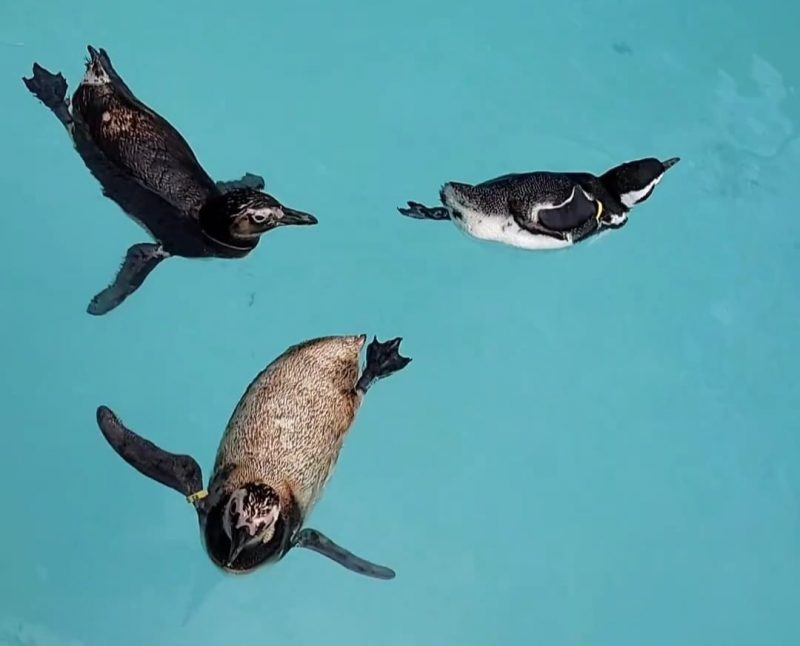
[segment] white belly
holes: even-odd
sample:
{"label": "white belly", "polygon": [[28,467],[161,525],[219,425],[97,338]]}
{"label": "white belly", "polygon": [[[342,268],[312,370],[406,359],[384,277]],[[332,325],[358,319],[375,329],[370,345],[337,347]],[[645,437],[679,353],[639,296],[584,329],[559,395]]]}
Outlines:
{"label": "white belly", "polygon": [[453,222],[465,233],[477,239],[491,241],[529,250],[552,250],[565,248],[571,246],[572,242],[530,232],[519,227],[512,217],[506,218],[498,216],[489,216],[459,207],[459,211],[462,215],[462,219],[452,218]]}

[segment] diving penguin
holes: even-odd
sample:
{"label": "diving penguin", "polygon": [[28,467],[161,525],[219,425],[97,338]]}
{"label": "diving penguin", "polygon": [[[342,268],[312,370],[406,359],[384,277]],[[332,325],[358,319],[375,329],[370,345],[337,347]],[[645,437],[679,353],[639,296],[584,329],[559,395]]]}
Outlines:
{"label": "diving penguin", "polygon": [[124,460],[144,475],[184,494],[197,511],[202,539],[211,562],[228,573],[246,573],[283,558],[293,546],[313,549],[355,572],[381,579],[392,579],[395,574],[391,569],[363,560],[339,546],[317,530],[302,527],[320,497],[334,469],[340,450],[364,397],[373,382],[402,369],[412,360],[399,354],[400,337],[381,344],[376,338],[368,345],[365,369],[359,374],[359,356],[367,337],[363,335],[315,338],[291,347],[266,367],[247,388],[234,411],[220,442],[208,488],[203,489],[201,468],[192,457],[167,452],[128,429],[110,409],[102,405],[97,411],[97,422],[106,440]]}
{"label": "diving penguin", "polygon": [[408,208],[398,208],[399,212],[411,218],[434,220],[451,220],[467,234],[479,239],[497,242],[530,250],[550,250],[568,247],[608,229],[619,229],[627,223],[629,210],[648,199],[668,169],[678,162],[680,158],[672,158],[662,162],[654,158],[646,158],[617,165],[599,177],[589,173],[573,172],[537,172],[509,174],[475,185],[453,182],[446,183],[439,192],[443,207],[428,207],[416,202],[408,202]]}
{"label": "diving penguin", "polygon": [[136,244],[130,247],[112,284],[92,299],[86,311],[93,315],[103,315],[118,306],[140,286],[151,271],[164,260],[172,256],[191,258],[243,258],[255,248],[262,234],[282,225],[313,225],[318,221],[310,214],[288,208],[263,190],[265,185],[261,177],[248,173],[238,181],[214,182],[202,167],[186,141],[174,127],[135,96],[114,69],[106,50],[89,47],[85,76],[72,97],[72,110],[67,95],[67,83],[61,73],[53,74],[34,62],[32,78],[22,78],[28,89],[51,110],[67,130],[83,162],[102,187],[102,192],[151,235],[155,242]]}

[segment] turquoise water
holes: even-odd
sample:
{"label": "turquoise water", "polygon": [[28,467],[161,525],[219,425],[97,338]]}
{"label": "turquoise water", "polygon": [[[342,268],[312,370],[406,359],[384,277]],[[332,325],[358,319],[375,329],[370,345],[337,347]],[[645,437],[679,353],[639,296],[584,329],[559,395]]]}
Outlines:
{"label": "turquoise water", "polygon": [[[800,6],[787,0],[724,2],[430,2],[176,3],[0,2],[4,244],[0,267],[3,301],[2,478],[5,516],[0,551],[0,643],[16,646],[104,646],[240,644],[650,646],[786,646],[800,643],[797,603],[800,574],[800,439],[797,432],[800,223],[795,213],[800,71],[795,44]],[[294,550],[280,564],[239,579],[219,575],[201,549],[195,516],[180,496],[138,475],[108,449],[94,422],[95,407],[104,402],[163,447],[197,456],[207,474],[227,418],[251,378],[289,345],[313,336],[363,333],[400,337],[413,364],[371,391],[312,523],[361,555],[394,567],[398,577],[390,583],[359,577],[308,551]],[[57,122],[20,82],[34,60],[78,83],[87,44],[105,48],[128,85],[180,129],[216,180],[260,172],[277,198],[318,215],[318,227],[279,229],[243,262],[169,260],[135,294],[105,318],[86,315],[87,300],[110,280],[128,246],[147,239],[99,190]],[[410,199],[434,203],[442,181],[477,182],[503,173],[538,169],[603,171],[621,161],[649,156],[683,158],[624,229],[562,253],[532,253],[468,239],[449,224],[406,220],[394,208]]]}

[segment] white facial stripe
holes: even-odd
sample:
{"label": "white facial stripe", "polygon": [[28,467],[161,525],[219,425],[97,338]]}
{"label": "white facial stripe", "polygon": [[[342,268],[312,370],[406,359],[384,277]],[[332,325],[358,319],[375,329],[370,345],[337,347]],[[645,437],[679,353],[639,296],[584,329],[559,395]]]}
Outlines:
{"label": "white facial stripe", "polygon": [[[231,538],[233,529],[246,529],[248,533],[251,537],[256,535],[259,530],[267,530],[274,525],[279,516],[279,510],[277,506],[270,506],[264,514],[249,516],[244,513],[244,498],[246,494],[244,491],[237,491],[231,498],[229,503],[228,510],[223,516],[223,528],[226,534]],[[235,527],[232,525],[232,517],[235,517],[236,521]]]}
{"label": "white facial stripe", "polygon": [[[232,535],[231,516],[241,517],[241,509],[243,500],[244,492],[238,490],[231,498],[228,504],[227,512],[223,514],[223,528],[226,534],[230,538]],[[240,526],[238,523],[236,527]]]}
{"label": "white facial stripe", "polygon": [[231,517],[230,513],[227,512],[223,514],[223,529],[228,538],[231,538],[232,534]]}
{"label": "white facial stripe", "polygon": [[660,182],[663,176],[663,173],[661,174],[643,189],[636,191],[632,191],[621,195],[621,201],[627,208],[631,208],[637,204],[644,196]]}
{"label": "white facial stripe", "polygon": [[246,528],[248,532],[251,536],[255,535],[259,525],[259,518],[245,518],[241,514],[237,516],[237,522],[236,527],[237,529]]}

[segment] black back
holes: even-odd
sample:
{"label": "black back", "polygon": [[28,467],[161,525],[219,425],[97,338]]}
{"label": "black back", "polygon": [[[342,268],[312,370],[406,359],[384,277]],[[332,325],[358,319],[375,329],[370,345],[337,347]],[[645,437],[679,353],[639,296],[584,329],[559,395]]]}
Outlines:
{"label": "black back", "polygon": [[[73,96],[74,137],[76,148],[88,169],[101,185],[105,196],[117,203],[129,216],[143,226],[171,254],[189,257],[205,257],[209,256],[240,257],[248,252],[215,245],[203,235],[198,222],[198,210],[209,198],[220,194],[219,189],[201,166],[185,139],[164,119],[136,98],[114,70],[104,50],[99,54],[90,47],[93,56],[102,56],[104,68],[114,82],[111,86],[80,85]],[[110,125],[103,121],[104,115],[113,119]]]}

